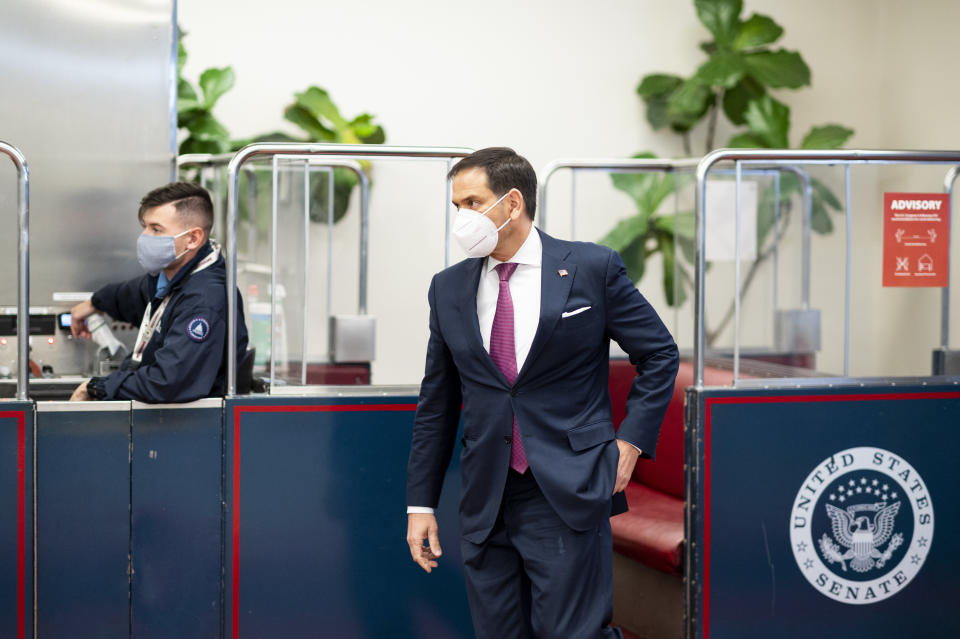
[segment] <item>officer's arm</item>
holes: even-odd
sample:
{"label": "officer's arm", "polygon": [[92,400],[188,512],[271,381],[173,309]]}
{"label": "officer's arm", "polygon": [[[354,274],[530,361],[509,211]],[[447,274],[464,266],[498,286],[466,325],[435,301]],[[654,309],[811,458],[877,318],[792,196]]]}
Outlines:
{"label": "officer's arm", "polygon": [[223,356],[226,330],[226,313],[203,303],[202,295],[192,295],[181,300],[172,311],[171,316],[164,315],[162,322],[168,326],[163,345],[155,351],[155,361],[131,371],[118,371],[107,377],[104,385],[107,399],[129,399],[152,403],[181,403],[207,397],[214,386]]}
{"label": "officer's arm", "polygon": [[145,276],[140,276],[124,282],[109,284],[97,290],[91,298],[91,303],[96,310],[104,312],[114,319],[136,325],[141,322],[146,307],[152,297],[152,291],[149,291],[149,278]]}
{"label": "officer's arm", "polygon": [[628,355],[637,372],[626,402],[626,416],[618,431],[617,437],[641,449],[644,457],[653,457],[661,424],[672,395],[679,363],[678,350],[674,340],[654,309],[641,295],[627,275],[622,259],[616,252],[611,251],[606,271],[605,293],[606,301],[606,327],[608,333]]}

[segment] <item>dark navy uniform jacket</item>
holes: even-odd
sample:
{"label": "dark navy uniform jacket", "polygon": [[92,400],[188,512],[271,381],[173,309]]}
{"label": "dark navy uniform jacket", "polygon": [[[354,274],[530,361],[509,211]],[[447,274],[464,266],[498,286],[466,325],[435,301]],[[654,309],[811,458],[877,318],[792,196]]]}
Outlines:
{"label": "dark navy uniform jacket", "polygon": [[[487,538],[497,519],[510,461],[512,426],[515,417],[529,465],[546,499],[571,530],[588,530],[610,516],[619,455],[617,436],[641,449],[645,457],[653,457],[661,424],[671,397],[679,362],[677,346],[661,320],[627,276],[621,257],[609,248],[586,243],[561,241],[540,232],[542,251],[540,322],[528,355],[512,386],[483,347],[477,314],[477,289],[485,258],[467,259],[435,275],[429,291],[430,317],[425,373],[420,390],[408,465],[407,505],[436,507],[462,415],[461,494],[460,512],[462,537],[477,545]],[[618,342],[638,370],[627,400],[627,413],[617,435],[614,428],[608,387],[610,338]],[[566,311],[582,311],[565,317]]]}
{"label": "dark navy uniform jacket", "polygon": [[[187,402],[206,397],[224,395],[226,383],[226,359],[227,308],[225,282],[225,262],[222,254],[215,263],[196,273],[192,273],[197,263],[213,251],[209,243],[179,271],[169,285],[170,298],[161,320],[143,354],[140,366],[136,367],[129,354],[120,369],[105,378],[106,399],[135,400],[151,403],[170,403]],[[161,303],[163,298],[155,298],[158,275],[144,275],[125,282],[106,285],[94,293],[92,300],[94,307],[116,319],[139,327],[147,306],[151,301],[154,313]],[[238,319],[237,360],[238,366],[246,351],[248,340],[242,301],[238,294]]]}

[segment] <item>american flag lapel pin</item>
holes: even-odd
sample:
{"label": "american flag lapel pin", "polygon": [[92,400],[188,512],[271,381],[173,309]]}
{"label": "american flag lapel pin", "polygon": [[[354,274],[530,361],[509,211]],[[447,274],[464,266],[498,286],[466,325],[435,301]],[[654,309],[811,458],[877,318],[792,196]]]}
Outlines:
{"label": "american flag lapel pin", "polygon": [[568,275],[568,271],[565,269],[562,269],[558,270],[558,273],[561,278],[566,276]]}

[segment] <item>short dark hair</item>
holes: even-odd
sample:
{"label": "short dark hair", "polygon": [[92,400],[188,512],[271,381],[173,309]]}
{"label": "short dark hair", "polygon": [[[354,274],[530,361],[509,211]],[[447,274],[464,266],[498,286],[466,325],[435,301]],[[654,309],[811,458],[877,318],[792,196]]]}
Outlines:
{"label": "short dark hair", "polygon": [[449,172],[446,178],[451,179],[464,170],[475,168],[480,168],[485,171],[490,189],[498,198],[514,187],[522,194],[528,216],[532,221],[535,215],[537,192],[537,179],[535,171],[529,162],[509,147],[491,147],[479,150],[463,158]]}
{"label": "short dark hair", "polygon": [[150,191],[141,199],[138,218],[143,225],[143,216],[147,210],[173,202],[179,218],[183,221],[201,227],[208,238],[213,227],[213,206],[211,197],[208,191],[198,184],[187,182],[173,182]]}

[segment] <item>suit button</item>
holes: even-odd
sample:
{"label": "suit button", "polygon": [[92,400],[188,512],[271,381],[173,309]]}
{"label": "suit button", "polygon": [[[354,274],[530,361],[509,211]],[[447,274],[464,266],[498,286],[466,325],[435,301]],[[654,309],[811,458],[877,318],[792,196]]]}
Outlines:
{"label": "suit button", "polygon": [[512,437],[508,436],[504,436],[504,442],[507,444],[511,444],[512,440]]}
{"label": "suit button", "polygon": [[516,389],[512,389],[510,394],[511,394],[512,397],[516,397],[518,396],[518,392]]}

